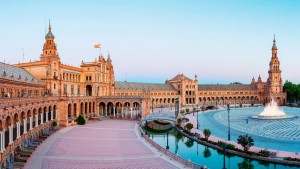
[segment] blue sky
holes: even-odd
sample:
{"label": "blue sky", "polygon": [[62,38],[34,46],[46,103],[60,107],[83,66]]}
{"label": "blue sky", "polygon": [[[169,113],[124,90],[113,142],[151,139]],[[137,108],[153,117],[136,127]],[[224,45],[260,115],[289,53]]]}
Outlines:
{"label": "blue sky", "polygon": [[99,55],[99,51],[93,48],[94,43],[102,43],[102,53],[106,56],[109,50],[114,65],[116,80],[125,80],[126,76],[128,81],[152,82],[163,82],[179,73],[183,73],[192,78],[197,74],[200,83],[228,83],[237,81],[249,84],[254,75],[256,79],[259,74],[266,81],[269,61],[271,57],[271,49],[274,32],[276,37],[283,80],[289,80],[296,83],[300,83],[298,76],[300,70],[299,66],[300,22],[300,1],[257,0],[249,1],[216,1],[182,0],[97,0],[76,1],[66,0],[39,1],[2,0],[0,4],[0,20],[1,24],[0,33],[0,61],[5,61],[12,64],[22,61],[22,49],[24,49],[25,61],[38,60],[44,43],[45,28],[50,18],[61,61],[70,65],[79,66],[82,60],[87,61],[93,61]]}

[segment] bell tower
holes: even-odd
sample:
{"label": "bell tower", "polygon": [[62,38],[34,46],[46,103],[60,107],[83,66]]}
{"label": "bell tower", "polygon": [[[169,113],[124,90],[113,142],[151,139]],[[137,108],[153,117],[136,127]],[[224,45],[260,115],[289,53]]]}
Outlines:
{"label": "bell tower", "polygon": [[48,32],[45,37],[45,41],[46,40],[44,44],[42,53],[40,58],[42,62],[43,61],[50,61],[52,60],[59,61],[60,58],[59,57],[57,52],[57,48],[55,43],[54,40],[55,36],[52,34],[52,30],[50,22],[50,19],[49,22]]}
{"label": "bell tower", "polygon": [[271,60],[269,64],[269,69],[268,74],[269,74],[267,82],[268,88],[268,92],[271,93],[281,93],[283,92],[282,81],[281,75],[280,64],[277,54],[277,50],[275,35],[274,36],[273,45],[271,51],[272,49],[272,55]]}

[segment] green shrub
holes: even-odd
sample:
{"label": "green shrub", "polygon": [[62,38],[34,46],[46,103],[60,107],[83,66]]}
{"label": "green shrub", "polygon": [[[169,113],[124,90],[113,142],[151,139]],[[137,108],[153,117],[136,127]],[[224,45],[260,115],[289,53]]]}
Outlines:
{"label": "green shrub", "polygon": [[196,110],[196,108],[193,108],[194,113]]}
{"label": "green shrub", "polygon": [[265,150],[261,150],[260,149],[259,154],[265,157],[269,157],[270,155],[270,151],[267,149],[263,149]]}
{"label": "green shrub", "polygon": [[53,127],[56,127],[57,126],[57,122],[55,121],[52,122]]}
{"label": "green shrub", "polygon": [[185,113],[184,110],[180,110],[180,113],[183,114]]}
{"label": "green shrub", "polygon": [[235,145],[231,144],[227,144],[226,148],[227,146],[227,149],[235,150]]}
{"label": "green shrub", "polygon": [[83,116],[81,115],[79,115],[77,119],[74,121],[77,122],[78,125],[85,125],[85,121],[86,122]]}
{"label": "green shrub", "polygon": [[222,141],[218,141],[217,144],[218,146],[222,147],[226,147],[226,143]]}
{"label": "green shrub", "polygon": [[189,109],[186,109],[186,112],[189,113]]}

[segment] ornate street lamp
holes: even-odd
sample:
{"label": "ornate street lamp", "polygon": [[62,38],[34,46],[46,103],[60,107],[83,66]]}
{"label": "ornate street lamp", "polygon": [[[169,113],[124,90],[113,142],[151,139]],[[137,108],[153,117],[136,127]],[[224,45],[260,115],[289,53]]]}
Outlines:
{"label": "ornate street lamp", "polygon": [[227,104],[228,116],[228,141],[230,141],[230,106],[231,105]]}

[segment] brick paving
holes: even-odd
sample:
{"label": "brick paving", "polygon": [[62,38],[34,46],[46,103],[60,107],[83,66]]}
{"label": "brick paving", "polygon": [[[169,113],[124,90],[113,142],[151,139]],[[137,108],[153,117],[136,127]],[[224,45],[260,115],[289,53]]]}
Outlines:
{"label": "brick paving", "polygon": [[43,169],[93,169],[117,169],[122,168],[139,169],[158,168],[162,169],[177,168],[186,168],[181,164],[168,158],[152,147],[140,137],[136,130],[137,126],[136,121],[116,120],[106,120],[98,122],[90,122],[83,126],[75,126],[62,129],[50,137],[42,144],[38,148],[34,153],[24,168]]}

